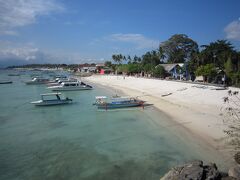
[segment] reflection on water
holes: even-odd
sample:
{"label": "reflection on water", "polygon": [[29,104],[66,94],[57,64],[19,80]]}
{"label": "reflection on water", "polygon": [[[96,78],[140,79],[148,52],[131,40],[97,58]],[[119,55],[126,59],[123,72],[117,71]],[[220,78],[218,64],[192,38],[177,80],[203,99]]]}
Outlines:
{"label": "reflection on water", "polygon": [[[44,179],[100,179],[104,180],[109,179],[139,179],[157,179],[168,170],[172,166],[185,161],[195,159],[203,159],[204,153],[199,144],[195,144],[177,133],[172,122],[164,115],[156,111],[151,106],[145,109],[137,108],[129,110],[97,111],[92,104],[96,95],[103,95],[114,94],[110,91],[97,86],[95,90],[90,91],[74,92],[66,92],[62,94],[74,100],[73,104],[64,106],[46,107],[35,107],[28,102],[39,99],[39,94],[48,92],[44,85],[40,86],[26,86],[23,82],[30,76],[26,75],[18,77],[11,77],[14,83],[10,85],[1,86],[0,93],[0,97],[1,101],[0,106],[1,111],[0,120],[0,179],[25,179],[23,180]],[[4,77],[7,74],[1,71],[0,76]]]}

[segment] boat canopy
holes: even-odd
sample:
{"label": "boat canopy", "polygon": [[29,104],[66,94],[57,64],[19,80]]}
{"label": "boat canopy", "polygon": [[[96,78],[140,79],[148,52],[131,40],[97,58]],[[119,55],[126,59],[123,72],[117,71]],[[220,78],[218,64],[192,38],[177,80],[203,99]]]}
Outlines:
{"label": "boat canopy", "polygon": [[98,99],[107,99],[107,97],[105,96],[97,96],[95,97],[98,101]]}
{"label": "boat canopy", "polygon": [[116,97],[118,98],[113,98],[110,100],[115,101],[130,101],[128,100],[133,99],[133,97]]}

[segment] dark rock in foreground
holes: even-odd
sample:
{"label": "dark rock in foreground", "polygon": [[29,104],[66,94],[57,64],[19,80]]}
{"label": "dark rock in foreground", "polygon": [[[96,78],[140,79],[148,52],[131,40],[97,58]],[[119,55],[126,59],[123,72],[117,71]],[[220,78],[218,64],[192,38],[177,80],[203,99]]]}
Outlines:
{"label": "dark rock in foreground", "polygon": [[224,174],[224,173],[219,172],[217,167],[216,164],[212,163],[205,165],[204,166],[202,161],[194,161],[185,164],[181,166],[178,166],[173,168],[159,180],[240,180],[240,167],[238,166],[231,168],[230,168],[229,172]]}

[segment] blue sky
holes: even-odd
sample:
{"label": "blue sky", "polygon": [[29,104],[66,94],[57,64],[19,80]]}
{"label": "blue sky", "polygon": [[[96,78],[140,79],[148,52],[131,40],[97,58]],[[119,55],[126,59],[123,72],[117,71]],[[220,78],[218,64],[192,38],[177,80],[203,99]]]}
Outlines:
{"label": "blue sky", "polygon": [[99,62],[111,59],[112,54],[119,53],[127,55],[141,55],[150,50],[156,49],[160,43],[170,38],[173,34],[180,33],[186,34],[200,45],[221,39],[227,39],[233,43],[237,49],[240,49],[240,0],[194,0],[127,0],[115,1],[107,0],[87,0],[89,1],[78,0],[0,0],[0,61],[5,62],[17,62],[30,62],[43,63],[47,62],[54,63],[68,63]]}

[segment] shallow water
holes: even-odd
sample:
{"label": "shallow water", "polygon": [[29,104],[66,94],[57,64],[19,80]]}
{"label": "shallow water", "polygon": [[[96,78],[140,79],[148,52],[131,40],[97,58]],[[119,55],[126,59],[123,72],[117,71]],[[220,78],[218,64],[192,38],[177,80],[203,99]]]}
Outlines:
{"label": "shallow water", "polygon": [[182,133],[178,132],[178,127],[165,115],[151,107],[143,109],[137,108],[121,110],[99,111],[92,104],[96,95],[111,95],[115,93],[110,90],[95,86],[94,90],[86,91],[68,92],[64,92],[63,95],[73,99],[74,103],[70,105],[46,107],[36,107],[29,103],[40,98],[39,94],[47,92],[45,85],[25,85],[23,82],[30,78],[29,73],[20,76],[8,77],[6,71],[0,71],[0,79],[11,79],[13,84],[0,85],[0,155],[0,179],[22,179],[26,180],[41,179],[109,179],[113,180],[116,179],[157,179],[167,171],[170,167],[189,160],[200,159],[212,161],[216,158],[213,154],[206,156],[207,152],[193,139]]}

